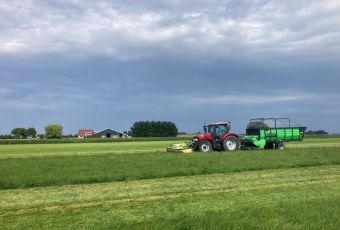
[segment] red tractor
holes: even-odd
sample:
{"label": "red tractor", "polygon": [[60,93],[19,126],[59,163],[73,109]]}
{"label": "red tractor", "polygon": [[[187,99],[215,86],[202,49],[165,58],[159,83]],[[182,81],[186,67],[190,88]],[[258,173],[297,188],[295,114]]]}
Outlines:
{"label": "red tractor", "polygon": [[233,151],[239,149],[240,141],[239,135],[233,132],[230,132],[231,127],[229,121],[225,122],[219,122],[211,123],[204,127],[204,133],[196,135],[193,139],[189,146],[194,149],[202,152],[206,152],[214,150],[218,150]]}

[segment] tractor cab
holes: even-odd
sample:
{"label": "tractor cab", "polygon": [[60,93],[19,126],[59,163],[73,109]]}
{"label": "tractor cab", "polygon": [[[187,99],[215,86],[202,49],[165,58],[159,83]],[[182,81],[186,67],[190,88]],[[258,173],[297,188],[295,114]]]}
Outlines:
{"label": "tractor cab", "polygon": [[219,122],[217,123],[212,123],[207,125],[209,126],[204,126],[205,133],[211,133],[216,141],[218,141],[222,138],[223,134],[228,133],[230,130],[231,129],[230,122]]}
{"label": "tractor cab", "polygon": [[193,138],[192,144],[194,148],[202,152],[206,152],[214,150],[221,150],[232,151],[238,149],[239,145],[239,137],[236,133],[230,132],[231,126],[229,121],[224,122],[217,122],[211,123],[207,125],[204,125],[204,133],[199,134]]}

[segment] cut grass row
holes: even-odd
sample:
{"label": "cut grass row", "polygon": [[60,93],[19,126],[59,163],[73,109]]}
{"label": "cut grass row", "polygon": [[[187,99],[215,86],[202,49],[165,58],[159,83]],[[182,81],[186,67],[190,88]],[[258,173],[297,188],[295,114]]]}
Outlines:
{"label": "cut grass row", "polygon": [[72,184],[81,184],[142,179],[146,179],[219,173],[247,171],[270,169],[302,167],[324,165],[333,165],[340,164],[340,148],[307,148],[305,149],[288,149],[284,151],[278,151],[274,150],[270,151],[247,151],[227,152],[197,153],[189,155],[177,154],[162,152],[119,154],[80,155],[35,157],[23,158],[0,158],[0,189],[22,188]]}
{"label": "cut grass row", "polygon": [[182,142],[180,141],[146,141],[142,142],[128,142],[106,143],[83,143],[61,144],[47,144],[25,145],[6,145],[0,146],[0,157],[4,157],[12,155],[16,156],[20,156],[31,155],[38,156],[58,154],[64,155],[68,154],[75,155],[79,155],[89,153],[99,154],[101,153],[124,152],[131,152],[139,151],[143,152],[144,150],[148,151],[161,150],[165,150],[168,145],[175,142]]}
{"label": "cut grass row", "polygon": [[121,229],[250,229],[339,229],[340,223],[338,218],[340,214],[340,165],[301,168],[266,170],[259,171],[205,175],[107,183],[103,184],[69,185],[55,187],[5,190],[0,190],[0,228],[26,229],[31,228],[83,228],[88,229],[97,228],[106,229],[110,228]]}

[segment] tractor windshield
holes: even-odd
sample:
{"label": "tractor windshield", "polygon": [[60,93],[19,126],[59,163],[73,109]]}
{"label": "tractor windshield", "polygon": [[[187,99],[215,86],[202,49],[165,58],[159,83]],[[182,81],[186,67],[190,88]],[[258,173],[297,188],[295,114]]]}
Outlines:
{"label": "tractor windshield", "polygon": [[215,131],[215,126],[208,126],[208,128],[207,132],[212,133],[216,132]]}
{"label": "tractor windshield", "polygon": [[220,124],[222,125],[217,125],[209,126],[208,128],[208,132],[210,133],[214,133],[218,136],[220,136],[224,133],[229,131],[229,126],[226,124]]}

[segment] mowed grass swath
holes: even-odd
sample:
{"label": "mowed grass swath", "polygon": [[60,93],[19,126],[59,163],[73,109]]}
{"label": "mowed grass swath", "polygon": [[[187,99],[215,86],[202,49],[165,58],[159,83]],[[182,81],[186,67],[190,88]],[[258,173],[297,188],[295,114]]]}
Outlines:
{"label": "mowed grass swath", "polygon": [[340,213],[340,178],[340,165],[303,168],[266,170],[225,174],[201,175],[189,177],[177,177],[125,182],[117,182],[101,184],[64,186],[28,189],[0,190],[1,200],[0,222],[2,227],[24,228],[96,228],[143,229],[180,229],[184,228],[195,229],[256,228],[267,229],[335,229],[339,227],[338,217]]}
{"label": "mowed grass swath", "polygon": [[[16,145],[0,146],[0,188],[18,188],[55,185],[91,183],[165,177],[193,175],[208,173],[244,171],[274,168],[285,168],[303,166],[311,166],[327,164],[340,164],[340,156],[337,148],[319,148],[315,149],[307,148],[300,149],[294,148],[282,152],[274,151],[241,151],[229,153],[224,152],[200,153],[191,155],[171,154],[163,152],[170,141],[162,142],[157,141],[153,142],[80,144]],[[335,144],[335,140],[327,139],[328,143]],[[308,143],[301,142],[300,147]],[[323,141],[322,145],[327,144]]]}
{"label": "mowed grass swath", "polygon": [[182,176],[228,172],[234,172],[280,168],[303,167],[321,165],[325,165],[340,164],[340,156],[338,148],[318,148],[316,149],[291,149],[283,152],[273,151],[242,151],[230,153],[202,153],[189,155],[175,154],[169,154],[165,152],[161,152],[120,154],[105,154],[82,156],[45,156],[47,157],[0,158],[0,188],[4,189],[71,184],[80,184],[129,180]]}
{"label": "mowed grass swath", "polygon": [[187,155],[166,153],[165,149],[172,141],[139,142],[131,143],[110,143],[22,145],[0,146],[0,224],[0,228],[103,228],[141,229],[192,229],[260,228],[265,229],[279,228],[284,229],[338,229],[340,212],[340,139],[336,138],[310,139],[300,143],[289,144],[284,151],[269,150],[226,152],[196,153]]}

